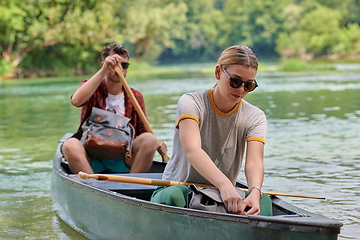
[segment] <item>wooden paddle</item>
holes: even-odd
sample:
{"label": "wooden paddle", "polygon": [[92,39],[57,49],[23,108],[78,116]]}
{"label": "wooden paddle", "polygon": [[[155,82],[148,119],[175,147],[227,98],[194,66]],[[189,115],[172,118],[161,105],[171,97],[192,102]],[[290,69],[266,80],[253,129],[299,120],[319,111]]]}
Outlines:
{"label": "wooden paddle", "polygon": [[[142,109],[126,81],[119,66],[115,66],[115,68],[114,68],[116,72],[119,76],[123,86],[126,92],[129,96],[131,99],[136,110],[144,124],[147,130],[151,133],[155,135],[155,134],[150,125]],[[161,156],[164,162],[165,162],[169,161],[169,157],[165,154]]]}
{"label": "wooden paddle", "polygon": [[[91,178],[102,181],[119,182],[125,183],[140,184],[147,185],[164,186],[183,185],[187,186],[193,183],[175,181],[163,180],[143,178],[134,177],[120,176],[115,175],[97,174],[88,174],[83,172],[79,172],[78,174],[79,178],[86,180]],[[264,191],[261,192],[270,195],[284,196],[293,197],[307,198],[318,199],[326,199],[322,197],[317,197],[304,195],[284,193]],[[195,185],[202,187],[209,187],[214,188],[214,186],[205,184],[199,184],[195,183]],[[248,191],[249,190],[245,189],[239,188],[244,191]]]}

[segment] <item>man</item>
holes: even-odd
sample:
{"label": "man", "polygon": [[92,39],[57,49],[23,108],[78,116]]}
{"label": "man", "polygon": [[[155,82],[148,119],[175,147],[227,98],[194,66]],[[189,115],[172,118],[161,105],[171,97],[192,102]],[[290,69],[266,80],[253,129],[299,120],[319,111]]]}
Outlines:
{"label": "man", "polygon": [[[162,155],[166,154],[167,148],[164,142],[158,142],[155,136],[147,131],[141,119],[127,94],[124,90],[123,86],[117,73],[113,70],[115,66],[120,66],[122,72],[125,78],[128,68],[129,52],[121,45],[113,43],[105,47],[102,52],[102,61],[100,65],[101,69],[89,79],[82,82],[71,98],[72,104],[77,107],[82,107],[81,114],[81,123],[78,132],[64,143],[62,147],[62,152],[69,165],[72,172],[77,174],[80,170],[87,173],[112,172],[128,172],[135,173],[146,172],[151,166],[156,149]],[[113,160],[99,159],[89,156],[85,149],[80,141],[82,134],[81,126],[90,115],[92,107],[96,107],[106,110],[111,110],[120,115],[130,118],[130,122],[133,126],[135,130],[135,138],[132,144],[132,153],[131,157],[120,160]],[[143,97],[139,91],[131,89],[144,112],[145,109]]]}

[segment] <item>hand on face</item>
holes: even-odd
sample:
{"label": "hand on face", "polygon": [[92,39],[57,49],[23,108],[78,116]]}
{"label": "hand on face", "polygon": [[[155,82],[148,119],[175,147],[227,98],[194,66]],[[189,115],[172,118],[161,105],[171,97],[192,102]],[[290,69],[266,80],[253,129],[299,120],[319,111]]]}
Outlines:
{"label": "hand on face", "polygon": [[127,71],[127,70],[122,67],[121,63],[126,62],[127,62],[128,59],[127,58],[117,54],[112,54],[105,58],[105,60],[100,64],[102,64],[102,68],[108,70],[107,75],[108,78],[113,79],[119,80],[119,76],[117,74],[114,69],[115,66],[118,66],[121,70],[125,78]]}

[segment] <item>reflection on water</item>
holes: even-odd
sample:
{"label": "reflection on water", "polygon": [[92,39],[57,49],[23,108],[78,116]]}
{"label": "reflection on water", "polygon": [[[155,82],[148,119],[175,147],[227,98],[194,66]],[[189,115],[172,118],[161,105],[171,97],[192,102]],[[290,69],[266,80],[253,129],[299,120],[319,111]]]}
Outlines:
{"label": "reflection on water", "polygon": [[[360,98],[358,94],[360,87],[359,72],[321,73],[260,73],[257,77],[260,87],[245,99],[264,110],[269,120],[269,125],[265,156],[265,173],[264,190],[326,197],[326,200],[320,200],[282,197],[287,201],[313,212],[320,213],[344,223],[339,239],[360,239],[360,199],[360,152],[359,148],[360,130]],[[77,129],[79,121],[79,110],[70,105],[69,98],[81,79],[77,79],[23,80],[0,82],[0,174],[2,181],[0,189],[0,238],[9,239],[84,239],[81,235],[71,229],[56,217],[53,211],[50,190],[51,161],[58,141],[65,132],[73,132]],[[136,79],[129,77],[129,84],[143,93],[145,98],[149,120],[158,138],[167,142],[171,155],[173,130],[175,120],[176,102],[183,93],[210,88],[216,83],[212,74],[193,72],[188,74],[176,75],[146,76]],[[242,173],[238,178],[245,179]]]}

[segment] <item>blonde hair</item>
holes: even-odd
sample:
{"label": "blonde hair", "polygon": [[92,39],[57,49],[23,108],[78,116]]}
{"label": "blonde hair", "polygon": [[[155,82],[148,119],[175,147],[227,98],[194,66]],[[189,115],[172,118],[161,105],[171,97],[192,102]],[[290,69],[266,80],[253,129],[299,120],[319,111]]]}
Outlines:
{"label": "blonde hair", "polygon": [[249,47],[245,46],[233,46],[224,50],[220,56],[218,60],[218,64],[224,66],[225,68],[229,65],[241,65],[246,67],[250,67],[258,69],[258,60],[256,56]]}

